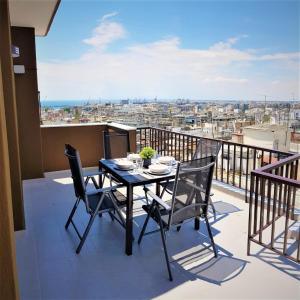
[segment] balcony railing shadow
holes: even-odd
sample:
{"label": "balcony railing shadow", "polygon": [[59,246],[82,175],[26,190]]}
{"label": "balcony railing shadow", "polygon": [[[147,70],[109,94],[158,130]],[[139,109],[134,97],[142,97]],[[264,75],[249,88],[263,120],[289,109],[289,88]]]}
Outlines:
{"label": "balcony railing shadow", "polygon": [[[280,271],[286,274],[299,281],[300,281],[300,279],[299,264],[291,260],[284,256],[278,254],[267,248],[264,248],[260,250],[255,254],[251,254],[260,260],[266,263]],[[289,243],[289,250],[288,255],[291,255],[292,252],[296,252],[298,247],[298,243],[295,239],[292,243]],[[275,240],[277,247],[279,244],[282,249],[283,245],[283,239],[284,233],[282,233],[276,237]]]}

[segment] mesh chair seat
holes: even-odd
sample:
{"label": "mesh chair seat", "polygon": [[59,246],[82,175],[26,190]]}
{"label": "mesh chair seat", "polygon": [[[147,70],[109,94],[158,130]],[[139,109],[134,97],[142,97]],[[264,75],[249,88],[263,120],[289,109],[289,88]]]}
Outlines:
{"label": "mesh chair seat", "polygon": [[[91,213],[94,213],[100,200],[103,193],[96,193],[87,196],[90,210],[91,210]],[[104,211],[110,209],[114,209],[114,206],[111,200],[108,195],[105,195],[102,203],[99,209],[99,212]],[[126,205],[126,201],[119,201],[116,196],[116,202],[119,207]],[[115,194],[123,196],[126,200],[126,198],[118,191],[116,191],[112,193]]]}
{"label": "mesh chair seat", "polygon": [[[184,203],[180,201],[179,197],[177,197],[175,203],[174,202],[173,220],[172,225],[176,226],[180,224],[184,221],[190,219],[202,214],[202,210],[200,207],[200,214],[199,213],[199,207],[190,207],[190,205],[185,205]],[[165,227],[167,227],[168,226],[170,211],[163,208],[160,208],[161,220],[162,220]],[[142,206],[143,210],[148,214],[150,210],[151,204],[147,204]],[[182,214],[181,212],[180,217],[177,221],[176,219],[176,211],[182,211],[185,206],[186,208],[186,212]],[[151,216],[158,224],[159,221],[156,214],[152,213]],[[165,201],[166,204],[171,207],[172,203],[172,200],[168,200],[170,201]]]}
{"label": "mesh chair seat", "polygon": [[[161,209],[160,211],[161,217],[162,223],[163,221],[163,226],[166,227],[168,226],[169,212],[169,211],[165,209]],[[150,209],[151,205],[149,204],[142,206],[143,210],[148,214],[150,213]],[[153,211],[150,215],[150,217],[156,221],[158,223],[159,221],[156,214]]]}
{"label": "mesh chair seat", "polygon": [[125,195],[119,191],[117,190],[113,190],[112,193],[115,197],[115,198],[117,201],[118,206],[125,206],[126,204],[127,199]]}

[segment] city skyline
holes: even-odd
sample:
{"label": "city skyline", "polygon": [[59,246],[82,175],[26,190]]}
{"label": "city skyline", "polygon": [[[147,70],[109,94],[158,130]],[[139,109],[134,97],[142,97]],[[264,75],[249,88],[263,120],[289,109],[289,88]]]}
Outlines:
{"label": "city skyline", "polygon": [[55,100],[78,99],[124,99],[128,98],[167,99],[187,98],[194,99],[226,99],[264,100],[264,95],[268,95],[269,101],[299,99],[299,1],[248,1],[241,3],[237,1],[189,1],[184,3],[180,1],[131,2],[124,1],[102,2],[95,2],[63,2],[48,37],[37,39],[37,49],[39,84],[42,99]]}

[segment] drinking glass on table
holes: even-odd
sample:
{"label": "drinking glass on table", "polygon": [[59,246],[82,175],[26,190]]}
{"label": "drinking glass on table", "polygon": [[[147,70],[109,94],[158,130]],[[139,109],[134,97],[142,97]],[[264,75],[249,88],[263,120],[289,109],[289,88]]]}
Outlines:
{"label": "drinking glass on table", "polygon": [[127,159],[130,160],[130,156],[135,153],[133,152],[127,152]]}
{"label": "drinking glass on table", "polygon": [[143,159],[140,157],[136,159],[136,164],[138,173],[139,172],[141,172],[143,168]]}
{"label": "drinking glass on table", "polygon": [[156,151],[151,161],[152,164],[156,164],[159,163],[159,157],[161,157],[161,155]]}

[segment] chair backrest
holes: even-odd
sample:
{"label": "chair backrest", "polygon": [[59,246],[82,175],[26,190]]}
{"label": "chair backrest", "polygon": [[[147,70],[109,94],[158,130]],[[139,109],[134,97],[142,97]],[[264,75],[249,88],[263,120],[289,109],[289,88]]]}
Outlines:
{"label": "chair backrest", "polygon": [[104,142],[104,158],[107,159],[126,157],[128,152],[130,151],[129,137],[129,133],[121,133],[105,131],[103,132]]}
{"label": "chair backrest", "polygon": [[211,157],[214,161],[216,160],[221,146],[221,142],[217,140],[213,140],[201,138],[197,141],[197,145],[195,153],[193,155],[192,160]]}
{"label": "chair backrest", "polygon": [[66,144],[65,147],[65,154],[68,159],[72,176],[74,187],[76,197],[80,197],[84,201],[86,197],[86,192],[83,175],[81,162],[79,153],[75,148],[68,144]]}
{"label": "chair backrest", "polygon": [[177,170],[172,198],[172,202],[171,211],[169,217],[169,226],[177,224],[200,215],[206,215],[208,206],[213,175],[214,167],[214,163],[213,158],[207,165],[208,158],[201,158],[199,159],[195,159],[187,162],[183,162],[178,165]]}

